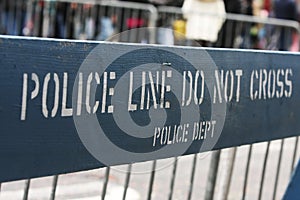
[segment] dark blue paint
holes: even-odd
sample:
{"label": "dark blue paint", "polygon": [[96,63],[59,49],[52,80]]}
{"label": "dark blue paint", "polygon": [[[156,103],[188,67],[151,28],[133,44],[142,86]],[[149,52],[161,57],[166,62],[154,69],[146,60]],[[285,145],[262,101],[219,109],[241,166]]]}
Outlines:
{"label": "dark blue paint", "polygon": [[283,197],[283,200],[292,200],[299,199],[299,195],[300,181],[300,160],[299,160],[296,168],[294,172],[293,173],[291,180]]}
{"label": "dark blue paint", "polygon": [[[57,73],[61,75],[67,71],[69,75],[69,85],[73,83],[78,69],[85,58],[98,43],[90,43],[66,41],[6,38],[1,38],[0,43],[0,129],[0,182],[36,177],[103,167],[105,166],[95,159],[84,147],[77,134],[72,117],[58,117],[45,119],[42,115],[41,106],[41,97],[29,101],[28,106],[27,117],[25,121],[20,120],[22,93],[23,73],[36,73],[42,78],[48,73]],[[227,104],[227,114],[223,131],[214,149],[217,149],[300,135],[300,79],[299,54],[257,52],[230,50],[207,50],[220,69],[243,69],[244,73],[241,85],[240,103],[232,102]],[[250,72],[254,69],[264,68],[269,69],[285,68],[290,66],[293,70],[293,97],[289,98],[251,101],[249,95]],[[125,148],[136,152],[151,151],[151,139],[137,142],[120,135],[116,135],[113,128],[110,131],[109,114],[98,117],[101,122],[107,121],[107,133],[112,140]],[[210,98],[207,98],[201,107],[205,120],[209,119]],[[203,142],[199,141],[193,143],[185,154],[197,153]],[[141,122],[149,120],[147,112],[133,113],[132,118],[137,118]],[[113,49],[118,48],[118,44],[103,44],[104,53],[109,50],[113,55]],[[197,51],[196,49],[186,49],[181,49],[188,54]],[[119,74],[128,71],[121,64]],[[71,106],[71,94],[68,94],[68,107]],[[172,116],[176,116],[177,110],[170,110]],[[164,58],[164,54],[158,54],[157,60]],[[175,118],[167,123],[177,123]],[[162,155],[157,158],[163,158],[167,155]],[[180,63],[176,70],[180,70]],[[156,47],[167,50],[168,48]],[[32,87],[27,89],[32,92]],[[62,112],[59,108],[58,113]],[[138,162],[143,160],[134,160]]]}

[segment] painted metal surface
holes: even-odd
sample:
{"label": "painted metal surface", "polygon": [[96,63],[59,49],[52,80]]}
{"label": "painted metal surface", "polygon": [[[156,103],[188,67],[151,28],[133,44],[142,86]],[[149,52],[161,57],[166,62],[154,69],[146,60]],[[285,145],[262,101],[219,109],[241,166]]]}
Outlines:
{"label": "painted metal surface", "polygon": [[297,167],[295,169],[293,174],[291,178],[291,180],[284,195],[282,199],[285,200],[289,200],[298,199],[299,197],[300,179],[300,161],[298,161]]}
{"label": "painted metal surface", "polygon": [[143,161],[195,153],[299,135],[300,127],[300,93],[298,81],[300,74],[299,61],[300,55],[276,52],[250,51],[173,47],[164,47],[152,45],[133,45],[62,40],[18,38],[14,37],[0,37],[0,89],[1,93],[0,104],[0,149],[0,182],[83,170],[106,166]]}

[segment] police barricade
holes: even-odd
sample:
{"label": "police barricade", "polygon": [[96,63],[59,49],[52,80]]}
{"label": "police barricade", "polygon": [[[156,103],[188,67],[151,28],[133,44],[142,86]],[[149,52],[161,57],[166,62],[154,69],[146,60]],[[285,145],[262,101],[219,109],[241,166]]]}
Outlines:
{"label": "police barricade", "polygon": [[[269,198],[274,199],[281,198],[289,179],[289,175],[292,171],[298,156],[298,136],[292,139],[276,141],[258,145],[249,145],[248,150],[244,147],[229,149],[224,152],[224,159],[217,161],[220,155],[216,155],[216,163],[220,165],[219,177],[215,175],[211,181],[213,181],[212,191],[217,187],[219,194],[214,198],[219,199],[236,198],[237,194],[242,200],[249,197],[255,199],[264,199]],[[299,51],[299,35],[300,31],[298,22],[271,18],[265,18],[227,13],[224,17],[225,21],[216,42],[209,44],[213,47],[239,48],[246,49],[279,50]],[[181,8],[163,6],[158,8],[158,15],[161,20],[159,25],[163,27],[169,27],[178,30],[177,37],[175,37],[174,44],[183,45],[190,45],[193,43],[181,36],[185,33],[186,20]],[[260,176],[257,176],[257,171],[261,171]],[[288,164],[289,162],[289,168],[282,168]],[[243,179],[237,179],[233,177],[243,177]],[[245,162],[245,165],[235,164]],[[213,173],[217,174],[217,167]],[[232,188],[239,188],[238,192]],[[217,177],[220,182],[216,182]],[[208,198],[212,199],[213,195]]]}
{"label": "police barricade", "polygon": [[[1,34],[27,36],[76,39],[99,40],[107,40],[132,42],[155,43],[155,32],[145,29],[135,29],[136,28],[145,27],[149,26],[154,27],[156,23],[156,10],[152,5],[127,2],[107,1],[44,1],[30,0],[18,1],[0,0],[1,20]],[[35,184],[33,179],[33,183],[30,179],[25,182],[24,199],[28,199],[29,193],[34,196],[34,191],[30,185]],[[108,167],[104,177],[102,197],[106,196],[106,188],[108,185],[108,179],[110,172]],[[54,200],[59,175],[53,178],[53,183],[50,196]],[[4,184],[4,188],[2,194],[3,198],[16,198],[19,192],[15,192],[10,196],[6,196],[5,190],[10,190],[6,186],[10,184]],[[109,38],[115,34],[130,29],[134,30],[121,35],[118,37]],[[23,188],[22,184],[16,182],[17,188]],[[126,194],[128,185],[125,184],[125,190],[124,197]],[[87,193],[92,189],[88,189],[83,193]],[[61,182],[65,177],[60,177]],[[128,177],[131,175],[128,172]]]}
{"label": "police barricade", "polygon": [[[85,27],[89,24],[93,24],[89,17],[95,15],[91,15],[88,13],[92,13],[92,9],[96,7],[91,5],[98,4],[102,4],[98,7],[100,15],[100,19],[108,19],[112,21],[118,22],[122,25],[117,25],[118,29],[123,31],[129,28],[141,27],[143,23],[138,20],[129,21],[123,19],[140,19],[134,16],[140,16],[137,11],[122,11],[126,14],[121,15],[118,8],[121,10],[127,8],[134,8],[138,5],[139,8],[148,10],[151,15],[149,19],[153,19],[147,24],[153,24],[153,21],[156,17],[155,11],[152,6],[148,5],[146,6],[141,4],[121,3],[121,5],[117,2],[108,2],[104,1],[96,3],[97,2],[91,2],[86,6],[85,6],[79,2],[75,4],[73,0],[72,3],[69,3],[58,5],[54,2],[48,2],[32,4],[27,4],[28,10],[33,9],[35,14],[34,15],[34,21],[30,22],[32,29],[27,29],[23,30],[26,34],[38,36],[51,37],[71,38],[80,39],[96,39],[99,35],[95,28],[89,29]],[[177,192],[176,187],[180,181],[175,181],[176,177],[182,181],[184,174],[180,170],[180,165],[178,169],[178,163],[176,159],[174,161],[172,175],[164,178],[171,178],[170,187],[170,191],[167,195],[171,198],[177,196],[175,197],[180,197],[180,193],[185,193],[182,196],[183,199],[186,195],[189,200],[193,197],[197,198],[199,194],[196,194],[196,192],[193,192],[193,188],[198,187],[197,182],[197,177],[199,177],[199,174],[197,175],[197,162],[201,162],[203,158],[200,156],[195,155],[192,159],[193,160],[191,168],[190,180],[188,180],[188,187],[186,187],[186,192]],[[52,25],[59,26],[58,23],[60,16],[54,16],[60,13],[53,14],[50,13],[56,11],[56,9],[51,11],[50,7],[54,8],[63,9],[69,13],[73,13],[74,19],[68,15],[69,19],[65,19],[62,21],[68,20],[68,23],[64,22],[68,26],[62,26],[62,28],[51,29],[51,19],[52,21]],[[239,191],[243,191],[243,198],[245,198],[246,194],[247,185],[251,185],[251,182],[247,184],[248,176],[251,176],[251,172],[249,175],[250,165],[250,160],[251,156],[253,161],[254,159],[252,153],[255,149],[252,150],[252,146],[250,146],[250,150],[247,156],[247,167],[245,171],[244,188]],[[142,196],[147,196],[149,200],[153,194],[152,193],[155,178],[159,179],[157,173],[156,175],[155,170],[151,173],[149,181],[149,189],[145,188],[145,191]],[[148,43],[147,37],[143,37],[139,39],[136,39],[136,35],[132,36],[128,34],[133,34],[130,32],[126,35],[130,37],[122,38],[118,38],[117,42],[118,41],[143,42]],[[109,185],[108,178],[112,173],[109,168],[107,168],[104,176],[103,189],[101,194],[103,198],[106,196],[106,189]],[[123,197],[126,198],[127,189],[129,185],[130,178],[132,178],[130,171],[132,167],[131,165],[127,166],[129,168],[128,172],[125,178],[124,193]],[[267,147],[267,151],[265,155],[264,164],[262,169],[265,171],[267,166],[267,162],[269,154],[269,147],[272,146],[272,143],[268,143]],[[57,181],[58,181],[58,176],[54,176],[53,185],[51,198],[55,197]],[[293,159],[292,163],[294,163],[297,156],[297,150],[298,138],[296,141],[295,149],[293,152]],[[28,197],[30,183],[29,179],[26,184],[24,197]],[[262,20],[260,19],[253,18],[249,19],[252,24],[260,22],[256,20]],[[235,37],[234,41],[241,41],[242,36],[237,33],[237,37]],[[158,163],[155,161],[151,163],[153,169],[157,168]],[[49,33],[53,34],[53,30],[62,30],[55,33],[56,34],[63,34],[61,35],[52,35]],[[228,189],[229,183],[223,191],[215,191],[220,194]],[[276,174],[276,180],[278,180],[279,174],[280,164]],[[283,143],[281,143],[280,150],[280,155],[283,153]],[[232,18],[237,17],[234,19],[244,19],[239,16],[231,15]],[[160,8],[160,19],[163,14],[162,8]],[[214,183],[211,189],[217,188],[218,190],[219,186],[215,186]],[[169,12],[173,12],[171,8],[167,8]],[[215,176],[213,179],[217,178],[222,179],[222,176],[220,177]],[[262,177],[262,186],[264,183],[264,177]],[[213,190],[210,190],[209,193],[213,195]],[[77,23],[74,23],[75,19],[77,16]],[[278,23],[278,21],[270,21],[273,23]],[[276,189],[278,182],[274,184]],[[262,195],[262,187],[261,187],[260,195]],[[147,16],[146,18],[142,17],[143,20],[148,19]],[[29,15],[28,19],[33,19],[29,16],[33,15]],[[216,164],[214,168],[219,168]],[[172,14],[168,13],[169,18]],[[129,23],[130,27],[126,27]],[[290,27],[286,23],[285,26]],[[72,12],[67,11],[72,9]],[[154,41],[153,36],[151,41]],[[221,167],[223,162],[220,162]],[[124,15],[128,16],[130,17],[124,17]],[[179,17],[175,19],[182,19]],[[279,160],[283,158],[280,156]],[[229,174],[233,173],[231,169],[231,173],[227,173]],[[180,17],[179,10],[177,9]],[[48,7],[50,9],[44,9]],[[110,12],[112,14],[106,14]],[[57,23],[53,23],[54,20]],[[160,21],[160,24],[164,25]],[[296,27],[293,24],[294,29]],[[138,35],[144,35],[143,33]],[[95,35],[92,38],[91,35]],[[215,46],[219,46],[216,43]],[[226,16],[229,18],[230,15]],[[239,21],[244,21],[242,20],[236,20]],[[288,145],[291,146],[289,142]],[[248,48],[252,46],[250,45]],[[185,177],[185,179],[189,176]],[[234,182],[230,184],[234,184]],[[202,185],[199,187],[203,187]],[[105,17],[110,16],[107,18]],[[240,183],[237,184],[241,185]],[[161,21],[164,22],[164,20]],[[217,173],[214,174],[217,175]],[[276,194],[276,192],[273,193]]]}
{"label": "police barricade", "polygon": [[[299,93],[297,81],[300,74],[298,64],[299,54],[273,52],[181,47],[180,48],[163,46],[107,43],[69,40],[37,39],[7,36],[1,36],[0,50],[1,62],[1,93],[6,95],[0,99],[1,113],[1,155],[0,178],[1,182],[46,176],[92,169],[101,167],[132,163],[197,153],[297,136],[299,132]],[[158,162],[154,162],[150,170],[150,190],[154,189],[154,180],[159,180]],[[79,186],[63,187],[77,197],[77,190],[99,186],[87,182]],[[120,199],[127,197],[123,187],[114,189],[112,195],[121,194]],[[46,191],[50,192],[50,187],[36,189],[36,194],[42,195]],[[30,179],[26,182],[25,199],[30,195]],[[107,168],[103,185],[108,185],[109,169]],[[143,197],[130,190],[130,199]],[[186,166],[180,171],[172,170],[178,175],[187,173]],[[197,170],[205,170],[200,166],[193,166],[192,175]],[[150,191],[149,198],[161,195]],[[190,184],[195,182],[195,176],[191,176]],[[4,193],[3,198],[9,198],[11,194]],[[130,179],[126,172],[126,186]],[[161,180],[162,187],[166,185],[166,180]],[[106,186],[101,197],[105,198]],[[192,198],[192,189],[187,197]]]}
{"label": "police barricade", "polygon": [[[1,34],[42,37],[61,38],[88,40],[109,40],[121,42],[155,43],[155,32],[145,29],[135,29],[143,27],[154,27],[156,23],[157,13],[156,9],[153,5],[128,2],[112,1],[49,1],[26,0],[14,2],[6,0],[0,0],[1,20]],[[23,189],[23,183],[17,182],[2,184],[2,197],[9,199],[21,196],[25,199],[32,197],[34,198],[35,193],[34,186],[36,180],[27,179],[25,182],[24,192]],[[42,194],[50,197],[51,199],[55,199],[57,185],[59,181],[63,181],[65,177],[54,176],[51,184],[51,188]],[[98,190],[103,198],[106,196],[106,187],[109,187],[108,178],[111,170],[107,167],[103,180],[94,181],[99,184],[103,184],[103,189]],[[127,177],[127,187],[125,183],[124,197],[126,197],[130,174],[129,170]],[[117,37],[114,35],[127,30],[133,30]],[[10,184],[14,188],[19,188],[19,191],[10,192]],[[93,176],[101,174],[103,170],[99,172],[95,173],[86,172]],[[93,186],[81,192],[87,193],[95,187]],[[42,180],[41,186],[47,184],[48,181]],[[77,182],[83,183],[84,179]],[[128,194],[129,198],[133,196]],[[36,198],[42,198],[41,195]],[[129,164],[128,168],[132,167]]]}
{"label": "police barricade", "polygon": [[153,5],[128,2],[110,1],[99,1],[95,0],[89,1],[49,1],[27,0],[14,2],[6,0],[0,1],[1,17],[1,21],[0,28],[1,34],[31,36],[41,37],[60,38],[91,40],[105,40],[118,33],[132,29],[137,30],[129,32],[126,38],[119,38],[115,37],[114,40],[121,41],[147,43],[154,43],[155,37],[155,33],[150,31],[146,32],[142,29],[140,30],[135,28],[145,27],[149,26],[154,27],[156,23],[157,14],[156,9]]}

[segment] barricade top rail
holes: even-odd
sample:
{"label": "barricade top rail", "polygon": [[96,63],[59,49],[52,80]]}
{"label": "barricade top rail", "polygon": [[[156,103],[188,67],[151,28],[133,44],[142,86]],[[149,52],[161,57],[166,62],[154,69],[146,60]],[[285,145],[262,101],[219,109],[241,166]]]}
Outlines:
{"label": "barricade top rail", "polygon": [[[0,181],[15,180],[96,168],[100,167],[151,160],[201,152],[295,136],[299,135],[300,128],[299,83],[299,54],[273,53],[220,49],[187,48],[145,45],[122,45],[115,43],[94,43],[53,40],[33,40],[10,37],[1,37],[0,52],[1,61],[0,92],[6,96],[0,99],[1,110],[0,115],[3,124],[0,128],[1,136],[1,147],[0,156],[3,160],[0,170],[7,173],[0,174]],[[142,82],[140,74],[145,74],[151,79],[152,97],[141,87],[133,88],[133,82],[138,83]],[[166,76],[166,94],[156,94],[154,88],[159,87],[159,82],[154,82],[158,76]],[[143,112],[156,105],[160,106],[151,111],[151,126],[145,127],[137,124],[141,122],[145,122],[149,119],[148,112]],[[174,137],[167,143],[163,131],[171,127],[176,130]],[[92,101],[90,89],[95,82],[99,83],[99,95]],[[193,93],[188,91],[187,82],[188,77],[194,82],[199,84]],[[142,133],[147,135],[147,139],[138,137]],[[220,80],[225,82],[224,88],[220,85]],[[56,165],[49,165],[49,161],[55,161]],[[168,115],[160,114],[163,108]],[[200,97],[196,90],[203,90]],[[54,82],[55,88],[47,87]],[[264,79],[260,84],[259,75]],[[274,116],[273,112],[281,112]],[[82,87],[88,90],[82,92]],[[110,92],[105,91],[108,86]],[[175,95],[168,95],[171,91]],[[115,115],[119,117],[115,122]],[[52,109],[51,102],[55,105]],[[211,94],[216,98],[210,98]],[[153,97],[153,103],[149,102]],[[106,142],[108,138],[112,142]],[[121,118],[123,122],[117,121]]]}
{"label": "barricade top rail", "polygon": [[[143,10],[147,10],[153,14],[155,20],[157,17],[157,11],[156,7],[151,4],[141,3],[132,2],[128,1],[124,1],[106,0],[84,0],[86,1],[78,0],[56,0],[56,2],[66,2],[70,3],[93,4],[105,6],[108,6],[118,8],[138,9]],[[51,2],[54,0],[46,0],[45,1]],[[34,1],[36,0],[32,0],[30,1]]]}
{"label": "barricade top rail", "polygon": [[[132,2],[128,1],[124,1],[106,0],[84,0],[86,1],[78,0],[56,0],[56,2],[76,3],[87,4],[93,4],[97,5],[108,6],[118,8],[138,9],[143,10],[147,10],[153,14],[157,16],[157,11],[156,7],[151,4],[141,3]],[[53,2],[53,0],[52,0],[46,0],[44,1]],[[32,0],[30,1],[34,1],[36,0]]]}
{"label": "barricade top rail", "polygon": [[[79,0],[59,0],[55,2],[59,2],[72,3],[86,4],[90,4],[115,8],[137,10],[149,12],[149,18],[147,26],[150,27],[154,27],[156,26],[156,22],[158,18],[158,14],[157,9],[154,5],[150,4],[132,2],[128,1],[124,1],[106,0],[89,0],[85,1]],[[152,31],[150,31],[149,40],[150,43],[155,43],[155,33]],[[51,0],[47,0],[45,1],[51,2]],[[34,1],[36,0],[31,0]]]}

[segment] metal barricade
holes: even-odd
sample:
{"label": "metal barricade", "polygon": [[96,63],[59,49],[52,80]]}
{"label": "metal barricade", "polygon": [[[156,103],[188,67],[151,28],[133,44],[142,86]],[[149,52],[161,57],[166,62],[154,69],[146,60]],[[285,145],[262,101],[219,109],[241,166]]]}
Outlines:
{"label": "metal barricade", "polygon": [[[269,50],[290,50],[293,39],[294,44],[299,44],[299,40],[298,36],[300,32],[300,30],[298,22],[294,21],[277,19],[273,18],[250,16],[237,14],[233,14],[227,13],[225,17],[225,22],[219,34],[217,42],[211,44],[212,47],[231,48],[256,49]],[[158,8],[159,18],[161,22],[160,26],[165,27],[174,27],[174,23],[180,20],[185,20],[181,8],[175,7],[167,7],[163,6]],[[190,45],[190,41],[186,43],[178,43],[181,45]],[[200,15],[202,13],[194,13]],[[300,48],[298,46],[296,49]]]}
{"label": "metal barricade", "polygon": [[0,34],[17,35],[22,35],[22,28],[24,27],[26,11],[26,0],[14,1],[9,1],[3,0],[1,1],[0,2]]}
{"label": "metal barricade", "polygon": [[[298,138],[291,138],[282,140],[230,149],[219,152],[194,155],[136,164],[120,166],[113,170],[109,168],[78,173],[7,183],[2,185],[2,198],[6,199],[19,197],[25,199],[40,199],[44,197],[64,199],[89,196],[106,198],[133,199],[246,199],[279,199],[282,195],[290,174],[299,155],[298,144]],[[114,1],[78,1],[18,1],[14,4],[10,1],[0,0],[1,24],[0,28],[1,34],[19,35],[73,39],[104,40],[109,39],[115,41],[157,43],[156,32],[139,29],[111,38],[115,34],[131,29],[143,27],[158,27],[173,28],[175,21],[184,19],[180,8],[170,7],[155,7],[151,5]],[[232,14],[227,14],[225,23],[219,35],[218,41],[212,45],[213,47],[267,49],[275,50],[289,47],[292,33],[299,33],[299,26],[296,22],[274,19],[264,19],[256,17]],[[192,44],[180,36],[174,44],[183,45]],[[132,171],[141,168],[152,173],[139,174]],[[213,165],[213,170],[209,178],[208,172]],[[215,160],[209,165],[210,159]],[[85,194],[81,194],[85,190]]]}
{"label": "metal barricade", "polygon": [[[1,16],[0,34],[16,35],[42,37],[93,40],[106,40],[113,36],[111,40],[118,41],[152,43],[155,41],[155,33],[144,29],[137,29],[141,27],[154,27],[156,23],[157,15],[156,9],[153,5],[128,2],[110,1],[106,0],[102,1],[97,0],[87,1],[51,1],[25,0],[13,2],[6,0],[0,1]],[[118,38],[115,34],[131,29],[137,30],[121,35],[126,38]]]}
{"label": "metal barricade", "polygon": [[[213,157],[215,160],[210,167],[213,168],[214,164],[219,164],[219,167],[214,169],[208,182],[207,190],[216,192],[208,192],[204,199],[274,199],[281,199],[289,180],[290,174],[295,166],[295,161],[299,158],[298,137],[294,138],[286,139],[246,146],[226,150],[222,150],[221,157],[218,152]],[[234,48],[272,50],[290,50],[297,51],[299,48],[299,39],[300,27],[298,22],[271,18],[265,18],[234,14],[226,14],[225,18],[225,22],[219,34],[217,42],[211,44],[210,47]],[[158,7],[160,21],[164,22],[160,26],[174,28],[174,23],[185,20],[181,8],[173,7]],[[189,45],[193,42],[181,38],[181,41],[175,41],[175,44],[184,45]]]}

